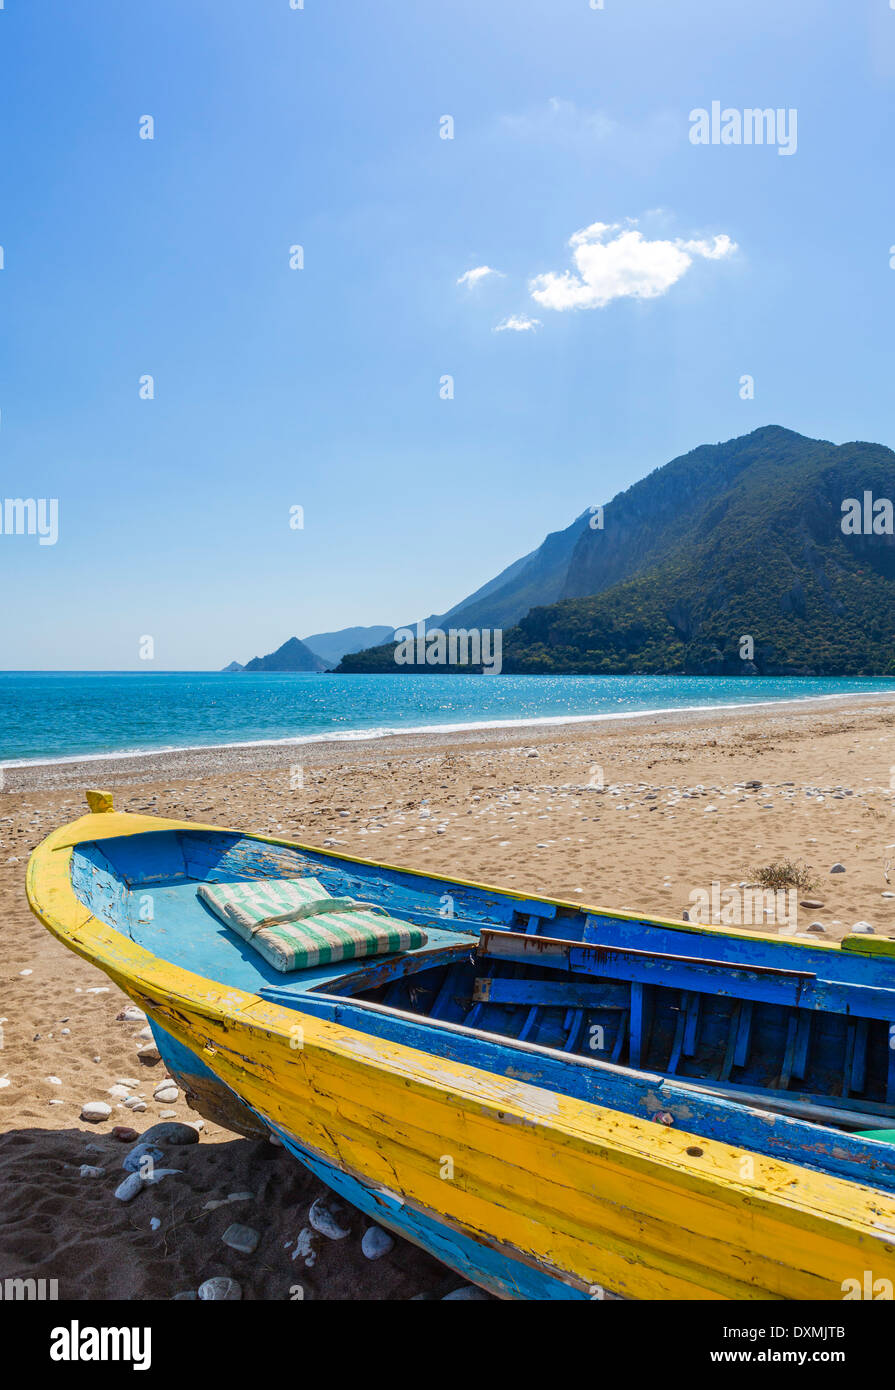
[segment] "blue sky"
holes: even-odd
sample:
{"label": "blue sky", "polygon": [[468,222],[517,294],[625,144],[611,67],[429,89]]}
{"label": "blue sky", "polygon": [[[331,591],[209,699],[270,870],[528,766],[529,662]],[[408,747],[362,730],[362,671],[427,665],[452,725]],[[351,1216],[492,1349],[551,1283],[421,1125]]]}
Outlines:
{"label": "blue sky", "polygon": [[[50,547],[30,536],[0,535],[3,668],[141,669],[139,638],[154,636],[154,670],[215,667],[273,649],[288,636],[361,623],[400,622],[447,607],[572,518],[681,452],[773,422],[838,442],[858,438],[895,444],[891,400],[895,219],[892,167],[895,17],[886,0],[751,0],[747,7],[706,0],[532,0],[306,0],[302,11],[283,0],[6,0],[0,15],[0,240],[5,254],[0,279],[0,497],[59,498],[60,538]],[[693,145],[689,113],[711,105],[797,110],[797,148]],[[304,247],[304,270],[289,268],[291,245]],[[742,375],[754,376],[754,400],[739,398]],[[155,399],[140,399],[140,377],[154,377]],[[142,116],[154,117],[154,140],[138,138]],[[304,507],[305,529],[289,529],[292,506]],[[454,399],[439,398],[442,376],[454,377]],[[443,116],[453,117],[454,139],[439,138]],[[495,271],[458,285],[467,270]]]}

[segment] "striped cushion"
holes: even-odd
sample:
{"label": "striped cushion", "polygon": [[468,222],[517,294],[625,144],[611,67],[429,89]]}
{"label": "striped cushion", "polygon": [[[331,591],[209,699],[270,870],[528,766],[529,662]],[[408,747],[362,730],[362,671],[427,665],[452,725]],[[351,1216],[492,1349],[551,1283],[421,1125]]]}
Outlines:
{"label": "striped cushion", "polygon": [[[381,914],[366,905],[359,909],[350,899],[334,899],[318,881],[310,876],[297,879],[264,879],[242,882],[199,885],[198,894],[211,910],[280,971],[292,971],[343,960],[413,949],[427,944],[427,934],[417,926]],[[293,914],[298,920],[259,925],[269,919]],[[334,909],[314,914],[313,904],[332,905]]]}

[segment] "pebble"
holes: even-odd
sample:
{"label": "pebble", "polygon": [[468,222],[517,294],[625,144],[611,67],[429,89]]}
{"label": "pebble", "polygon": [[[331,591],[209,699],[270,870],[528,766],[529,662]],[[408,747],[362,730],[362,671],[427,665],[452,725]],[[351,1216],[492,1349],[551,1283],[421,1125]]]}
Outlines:
{"label": "pebble", "polygon": [[146,1013],[135,1006],[131,1005],[121,1011],[116,1017],[116,1021],[120,1021],[135,1022],[139,1021],[146,1022],[147,1018]]}
{"label": "pebble", "polygon": [[153,1185],[158,1183],[169,1176],[181,1174],[183,1170],[171,1168],[155,1168],[143,1178],[144,1182],[148,1185]]}
{"label": "pebble", "polygon": [[149,1064],[157,1063],[161,1060],[161,1056],[157,1046],[153,1043],[148,1043],[138,1048],[138,1057],[140,1061]]}
{"label": "pebble", "polygon": [[211,1211],[238,1201],[249,1200],[254,1200],[254,1194],[250,1192],[239,1192],[230,1194],[226,1198],[220,1199],[212,1199],[205,1203],[203,1209]]}
{"label": "pebble", "polygon": [[164,1154],[162,1150],[146,1142],[141,1142],[133,1147],[124,1158],[121,1166],[128,1172],[134,1173],[139,1171],[144,1160],[149,1160],[152,1166],[164,1160]]}
{"label": "pebble", "polygon": [[46,1081],[50,1084],[55,1085],[61,1085],[62,1083],[60,1078],[51,1075],[46,1077]]}
{"label": "pebble", "polygon": [[144,1132],[142,1137],[144,1142],[164,1144],[183,1145],[193,1144],[199,1141],[198,1129],[194,1125],[175,1121],[153,1124]]}
{"label": "pebble", "polygon": [[253,1228],[233,1222],[225,1231],[222,1237],[223,1243],[230,1248],[242,1253],[251,1255],[256,1250],[260,1240],[260,1233]]}
{"label": "pebble", "polygon": [[138,1132],[130,1126],[115,1125],[111,1132],[113,1138],[123,1142],[132,1142],[138,1138]]}
{"label": "pebble", "polygon": [[122,1103],[124,1107],[136,1113],[145,1111],[148,1105],[138,1096],[126,1096]]}
{"label": "pebble", "polygon": [[216,1277],[207,1280],[201,1284],[198,1290],[198,1298],[205,1301],[236,1301],[242,1299],[242,1292],[241,1287],[237,1281],[228,1277]]}
{"label": "pebble", "polygon": [[175,1083],[169,1082],[165,1082],[156,1087],[152,1097],[158,1102],[165,1104],[171,1104],[178,1101],[179,1091]]}
{"label": "pebble", "polygon": [[88,1102],[83,1107],[80,1114],[80,1118],[91,1123],[99,1123],[109,1118],[111,1114],[111,1106],[104,1102]]}
{"label": "pebble", "polygon": [[150,1220],[150,1229],[154,1231],[158,1230],[161,1224],[160,1218],[156,1217],[152,1217]]}
{"label": "pebble", "polygon": [[122,1099],[130,1095],[133,1088],[116,1083],[107,1090],[107,1093],[117,1099]]}
{"label": "pebble", "polygon": [[824,902],[820,900],[808,898],[800,901],[799,905],[807,909],[814,910],[822,909],[824,906]]}
{"label": "pebble", "polygon": [[142,1189],[143,1185],[143,1180],[139,1173],[130,1173],[115,1190],[114,1197],[123,1202],[128,1202],[134,1198]]}
{"label": "pebble", "polygon": [[344,1217],[342,1210],[339,1206],[334,1210],[326,1204],[323,1198],[317,1198],[311,1206],[308,1217],[309,1224],[314,1230],[332,1240],[340,1240],[346,1238],[349,1234],[349,1226],[341,1224]]}
{"label": "pebble", "polygon": [[842,873],[846,872],[845,866],[841,863],[837,862],[831,868],[829,873],[834,874]]}
{"label": "pebble", "polygon": [[818,922],[814,922],[808,925],[807,931],[819,934],[825,934],[826,929],[825,929],[824,925]]}
{"label": "pebble", "polygon": [[81,1178],[96,1178],[102,1176],[105,1172],[105,1168],[86,1164],[80,1165],[80,1174]]}
{"label": "pebble", "polygon": [[464,1286],[445,1295],[442,1301],[470,1301],[489,1300],[489,1295],[483,1290],[474,1286]]}
{"label": "pebble", "polygon": [[858,921],[851,928],[852,934],[875,934],[875,930],[873,926],[865,921]]}
{"label": "pebble", "polygon": [[364,1234],[362,1241],[362,1252],[370,1261],[377,1260],[390,1252],[393,1248],[395,1243],[393,1237],[387,1232],[376,1226],[371,1226]]}
{"label": "pebble", "polygon": [[198,1299],[198,1293],[194,1290],[180,1292],[174,1295],[172,1301],[190,1301]]}

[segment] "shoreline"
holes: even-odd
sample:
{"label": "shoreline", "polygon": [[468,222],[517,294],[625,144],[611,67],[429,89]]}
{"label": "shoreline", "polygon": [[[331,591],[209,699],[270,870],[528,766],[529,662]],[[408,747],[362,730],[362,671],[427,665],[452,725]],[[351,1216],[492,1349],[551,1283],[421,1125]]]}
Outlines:
{"label": "shoreline", "polygon": [[894,691],[832,693],[791,698],[588,715],[539,716],[528,719],[477,722],[300,736],[294,738],[75,755],[0,763],[0,797],[9,793],[65,789],[94,785],[97,778],[112,786],[168,779],[210,777],[222,773],[273,771],[296,766],[324,766],[356,754],[381,752],[389,756],[428,747],[500,747],[511,743],[514,736],[529,735],[533,745],[566,732],[593,736],[601,731],[625,733],[632,727],[671,728],[700,719],[722,724],[726,718],[748,719],[754,713],[770,719],[772,712],[816,714],[835,703],[851,708],[866,706],[873,708],[886,701],[895,704]]}

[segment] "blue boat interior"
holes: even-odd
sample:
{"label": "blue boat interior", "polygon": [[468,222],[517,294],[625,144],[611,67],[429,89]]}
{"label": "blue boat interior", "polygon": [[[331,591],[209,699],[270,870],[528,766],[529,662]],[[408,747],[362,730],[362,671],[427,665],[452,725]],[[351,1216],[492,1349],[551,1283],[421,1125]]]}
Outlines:
{"label": "blue boat interior", "polygon": [[[895,960],[774,939],[727,936],[602,915],[480,888],[225,832],[165,830],[77,845],[71,862],[74,891],[89,910],[155,955],[199,975],[348,1027],[599,1104],[895,1190],[895,1144],[874,1136],[895,1128]],[[333,894],[381,904],[392,916],[424,926],[429,941],[417,950],[281,974],[213,914],[197,895],[197,884],[313,875]]]}

